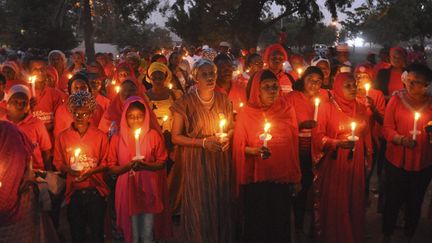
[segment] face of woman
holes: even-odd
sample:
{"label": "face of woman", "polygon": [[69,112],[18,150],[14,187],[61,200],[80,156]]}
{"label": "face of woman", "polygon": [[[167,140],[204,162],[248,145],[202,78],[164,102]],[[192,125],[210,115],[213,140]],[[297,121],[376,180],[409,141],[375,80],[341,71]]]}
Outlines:
{"label": "face of woman", "polygon": [[304,91],[306,95],[310,97],[318,95],[322,82],[323,81],[321,76],[319,74],[315,73],[311,73],[304,78]]}
{"label": "face of woman", "polygon": [[128,126],[133,130],[140,128],[144,121],[145,117],[145,112],[138,108],[134,107],[130,107],[127,111],[126,114],[126,118]]}
{"label": "face of woman", "polygon": [[321,69],[322,73],[323,71],[324,77],[325,79],[329,78],[330,74],[330,68],[327,62],[323,61],[319,61],[321,62],[318,62],[316,66]]}
{"label": "face of woman", "polygon": [[198,69],[196,77],[197,87],[200,90],[214,90],[216,83],[217,71],[215,67],[209,64],[205,64]]}
{"label": "face of woman", "polygon": [[129,78],[130,73],[129,69],[125,68],[126,67],[123,67],[119,68],[118,74],[120,81],[122,81],[126,79],[128,76]]}
{"label": "face of woman", "polygon": [[103,83],[102,79],[98,78],[94,79],[91,79],[90,82],[90,84],[93,92],[94,91],[96,93],[100,92],[100,91],[102,87],[102,83]]}
{"label": "face of woman", "polygon": [[87,93],[89,89],[85,81],[78,79],[76,80],[74,80],[71,85],[71,94],[75,93],[79,91],[87,91]]}
{"label": "face of woman", "polygon": [[82,62],[81,55],[76,53],[72,55],[72,59],[73,63],[77,66],[78,65],[82,65]]}
{"label": "face of woman", "polygon": [[407,91],[411,96],[418,97],[422,97],[426,95],[426,93],[427,87],[429,83],[423,75],[420,75],[414,72],[409,72],[407,76],[406,82],[406,87]]}
{"label": "face of woman", "polygon": [[264,63],[262,58],[261,56],[257,56],[251,60],[250,68],[250,72],[253,73],[263,70]]}
{"label": "face of woman", "polygon": [[91,110],[87,107],[75,107],[77,108],[73,108],[72,113],[75,126],[80,126],[84,127],[89,125],[90,119],[91,119],[93,114]]}
{"label": "face of woman", "polygon": [[394,50],[390,52],[390,62],[393,67],[398,68],[404,68],[406,64],[406,58],[404,54],[402,52],[397,50]]}
{"label": "face of woman", "polygon": [[349,78],[347,79],[346,79],[343,85],[343,95],[346,100],[355,100],[356,98],[357,90],[357,86],[356,82],[353,78]]}
{"label": "face of woman", "polygon": [[26,114],[30,111],[29,98],[23,93],[16,93],[8,100],[7,105],[7,113],[10,118],[15,119],[20,119],[24,118]]}
{"label": "face of woman", "polygon": [[166,78],[166,74],[160,71],[154,71],[150,76],[150,80],[152,81],[153,85],[161,87],[162,86],[164,86]]}
{"label": "face of woman", "polygon": [[278,71],[282,70],[284,61],[284,56],[280,51],[276,51],[272,53],[271,54],[269,58],[269,69],[274,71]]}
{"label": "face of woman", "polygon": [[180,64],[180,59],[181,59],[179,54],[178,53],[174,53],[174,55],[173,53],[170,59],[170,64],[176,67]]}
{"label": "face of woman", "polygon": [[137,94],[137,90],[136,86],[128,82],[124,82],[126,83],[122,83],[121,88],[119,93],[120,97],[120,100],[123,102],[128,98]]}
{"label": "face of woman", "polygon": [[16,76],[16,74],[14,70],[7,66],[5,67],[3,67],[2,72],[3,75],[5,76],[6,80],[14,80]]}
{"label": "face of woman", "polygon": [[217,76],[219,80],[226,82],[228,82],[232,80],[232,76],[234,69],[232,63],[227,61],[220,61],[217,65]]}
{"label": "face of woman", "polygon": [[51,64],[55,67],[63,67],[64,63],[63,64],[63,60],[60,54],[56,53],[54,53],[51,57]]}
{"label": "face of woman", "polygon": [[272,79],[266,79],[260,82],[260,98],[261,102],[264,106],[268,106],[272,105],[275,101],[279,94],[279,84],[278,80]]}
{"label": "face of woman", "polygon": [[303,59],[300,57],[296,56],[292,58],[291,57],[290,63],[293,69],[293,70],[297,70],[298,68],[302,68],[303,66]]}
{"label": "face of woman", "polygon": [[371,79],[367,73],[356,73],[355,75],[356,83],[358,88],[358,92],[362,92],[365,91],[365,84],[369,83],[369,84],[373,83],[371,81]]}

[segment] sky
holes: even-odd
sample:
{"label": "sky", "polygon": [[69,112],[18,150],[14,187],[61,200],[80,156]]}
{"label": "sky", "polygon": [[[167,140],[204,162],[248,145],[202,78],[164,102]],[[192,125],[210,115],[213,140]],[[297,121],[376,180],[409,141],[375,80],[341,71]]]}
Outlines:
{"label": "sky", "polygon": [[[164,26],[166,21],[166,18],[161,15],[158,11],[154,11],[151,15],[149,19],[149,23],[154,23],[160,26]],[[324,4],[326,0],[318,0],[318,3],[324,15],[324,19],[321,21],[327,24],[331,23],[331,21],[332,21],[330,12],[326,9]],[[352,9],[353,8],[355,8],[361,5],[361,4],[365,2],[365,0],[354,0]],[[343,20],[345,17],[345,15],[339,12],[338,15],[338,20]],[[163,0],[162,2],[161,0],[161,5],[167,2],[172,3],[176,1],[174,0]],[[275,16],[280,10],[276,6],[272,7],[272,8],[275,13]]]}

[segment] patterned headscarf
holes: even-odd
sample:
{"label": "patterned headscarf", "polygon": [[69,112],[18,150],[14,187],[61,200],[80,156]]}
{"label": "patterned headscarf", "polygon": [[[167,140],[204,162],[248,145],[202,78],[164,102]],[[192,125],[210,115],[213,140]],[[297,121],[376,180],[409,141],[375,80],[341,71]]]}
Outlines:
{"label": "patterned headscarf", "polygon": [[86,91],[78,91],[78,92],[71,94],[68,99],[68,106],[70,113],[75,108],[84,107],[88,107],[90,111],[94,111],[96,108],[96,100],[92,94]]}

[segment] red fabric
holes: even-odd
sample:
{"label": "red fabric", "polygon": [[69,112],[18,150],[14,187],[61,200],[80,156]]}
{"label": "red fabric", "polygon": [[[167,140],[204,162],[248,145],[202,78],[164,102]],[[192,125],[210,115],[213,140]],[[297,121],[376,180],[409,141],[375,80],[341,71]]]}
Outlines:
{"label": "red fabric", "polygon": [[361,65],[357,65],[354,71],[355,74],[360,73],[364,73],[368,74],[370,79],[373,80],[374,78],[374,70],[372,65],[370,64],[359,64]]}
{"label": "red fabric", "polygon": [[[54,124],[54,129],[53,133],[55,137],[59,135],[62,131],[70,127],[70,126],[73,121],[73,117],[71,113],[68,108],[66,103],[60,105],[55,113]],[[103,110],[101,106],[100,105],[96,105],[96,109],[93,114],[93,116],[90,122],[91,126],[98,127],[99,124],[103,114]]]}
{"label": "red fabric", "polygon": [[57,85],[59,81],[59,75],[57,71],[54,66],[49,65],[48,67],[47,65],[47,75],[50,75],[51,77],[54,81],[55,86],[53,87],[57,87]]}
{"label": "red fabric", "polygon": [[[285,103],[282,98],[278,98],[273,105],[268,108],[264,108],[259,97],[261,71],[254,76],[249,101],[242,112],[239,115],[235,127],[233,147],[233,158],[235,162],[235,171],[237,183],[237,194],[239,185],[262,181],[271,181],[283,183],[299,182],[301,178],[301,173],[299,164],[297,130],[297,125],[294,108]],[[259,135],[263,133],[264,128],[264,124],[266,120],[272,124],[269,133],[273,136],[272,140],[268,141],[268,146],[271,152],[271,158],[262,161],[261,157],[245,156],[245,146],[257,147],[262,146],[263,142],[259,140]]]}
{"label": "red fabric", "polygon": [[334,98],[337,103],[343,112],[350,115],[350,116],[354,116],[356,114],[357,102],[354,100],[347,100],[344,98],[343,91],[343,87],[344,83],[347,79],[352,77],[352,74],[344,72],[343,73],[339,73],[335,76],[333,84],[333,88]]}
{"label": "red fabric", "polygon": [[288,75],[289,75],[282,70],[277,74],[276,75],[279,81],[280,89],[281,87],[281,92],[285,95],[292,91],[292,84],[291,80]]}
{"label": "red fabric", "polygon": [[23,80],[19,80],[15,79],[17,80],[7,80],[6,82],[6,86],[4,91],[7,93],[11,87],[18,84],[27,85],[29,84]]}
{"label": "red fabric", "polygon": [[373,79],[374,81],[378,73],[381,69],[387,69],[391,67],[391,64],[390,63],[381,61],[381,62],[378,63],[374,66],[373,71]]}
{"label": "red fabric", "polygon": [[[108,152],[109,145],[107,136],[95,127],[90,126],[85,134],[81,137],[79,133],[71,126],[69,129],[63,131],[57,136],[55,141],[54,158],[53,163],[57,169],[60,169],[62,165],[70,166],[73,158],[75,149],[80,148],[81,152],[79,158],[80,163],[84,165],[85,169],[98,167],[100,165],[106,165],[106,159]],[[66,193],[65,191],[66,202],[69,203],[72,194],[77,190],[96,188],[101,196],[105,197],[109,194],[109,190],[106,184],[102,172],[91,176],[86,180],[82,182],[74,182],[75,177],[74,177],[67,173],[66,184]]]}
{"label": "red fabric", "polygon": [[[166,174],[166,170],[163,169],[158,171],[137,171],[133,174],[125,173],[119,176],[116,185],[116,195],[115,202],[117,214],[117,223],[124,234],[127,242],[132,242],[132,235],[131,216],[143,213],[151,213],[156,214],[155,223],[155,235],[156,239],[163,239],[171,235],[171,225]],[[146,161],[151,163],[160,164],[164,164],[168,156],[157,119],[147,104],[142,98],[134,96],[128,99],[124,105],[120,128],[120,133],[112,138],[108,160],[110,166],[118,165],[122,166],[129,163],[136,154],[134,132],[128,127],[126,119],[126,112],[130,104],[136,101],[142,103],[145,107],[145,119],[141,128],[140,145],[140,150]]]}
{"label": "red fabric", "polygon": [[241,110],[240,103],[246,104],[246,86],[238,82],[232,81],[231,88],[228,95],[228,91],[218,86],[215,87],[215,91],[218,92],[222,93],[228,96],[228,99],[232,102],[233,106],[233,110],[237,111]]}
{"label": "red fabric", "polygon": [[116,69],[113,63],[112,62],[108,62],[104,67],[104,71],[105,75],[106,76],[110,79],[112,79],[114,75]]}
{"label": "red fabric", "polygon": [[[20,130],[20,131],[26,135],[32,145],[34,158],[33,163],[33,168],[36,169],[45,170],[44,163],[42,156],[42,151],[46,151],[51,150],[52,146],[51,142],[50,137],[43,122],[38,119],[30,114],[21,121],[15,124]],[[2,119],[8,121],[12,123],[5,115]]]}
{"label": "red fabric", "polygon": [[390,68],[390,79],[388,85],[388,94],[390,95],[394,93],[396,91],[403,89],[404,87],[401,77],[403,71],[399,71],[392,68],[391,70]]}
{"label": "red fabric", "polygon": [[32,111],[33,115],[42,121],[46,124],[52,124],[54,120],[54,116],[55,112],[59,106],[63,103],[63,99],[59,92],[58,91],[54,89],[49,87],[45,87],[42,92],[39,93],[37,89],[36,91],[36,95],[37,103],[33,109]]}
{"label": "red fabric", "polygon": [[[314,182],[314,190],[315,196],[314,200],[317,241],[327,243],[341,242],[352,243],[364,242],[365,206],[365,167],[371,168],[371,162],[372,146],[367,114],[364,106],[354,101],[345,100],[342,94],[343,76],[338,77],[333,87],[334,99],[320,105],[318,116],[318,126],[312,130],[312,158],[316,164],[316,178]],[[355,143],[355,150],[336,148],[336,140],[345,139],[351,134],[351,125],[354,120],[357,124],[355,135],[360,138]],[[349,154],[353,154],[350,160]]]}
{"label": "red fabric", "polygon": [[123,103],[121,100],[119,95],[117,95],[112,101],[108,108],[107,109],[102,116],[101,120],[100,120],[98,128],[104,132],[107,133],[109,130],[112,124],[112,122],[115,122],[117,128],[118,128],[121,120],[121,116],[123,111]]}
{"label": "red fabric", "polygon": [[58,89],[66,94],[68,93],[68,86],[69,76],[74,74],[72,72],[68,71],[70,69],[66,70],[65,70],[61,76],[60,76],[58,81],[57,83],[57,87]]}
{"label": "red fabric", "polygon": [[[138,80],[132,67],[126,62],[122,62],[117,65],[112,79],[116,81],[115,85],[108,85],[107,88],[107,96],[112,100],[114,99],[117,94],[115,90],[115,86],[120,85],[126,80],[130,80],[136,85],[139,96],[143,96],[146,92],[147,91],[144,85]],[[124,68],[127,69],[129,73],[129,75],[127,78],[123,78],[119,77],[119,70]]]}
{"label": "red fabric", "polygon": [[297,72],[298,71],[292,70],[287,74],[292,75],[290,76],[294,78],[293,79],[297,81],[299,78],[299,76]]}
{"label": "red fabric", "polygon": [[284,47],[280,44],[274,44],[267,47],[264,56],[264,61],[265,63],[269,63],[269,58],[270,56],[273,52],[278,51],[282,53],[284,58],[284,61],[288,61],[288,55]]}
{"label": "red fabric", "polygon": [[[297,91],[293,91],[284,97],[287,103],[294,107],[296,114],[297,123],[299,124],[305,121],[309,120],[313,120],[314,113],[315,107],[315,98],[318,98],[314,96],[311,100],[302,92]],[[329,94],[327,90],[321,89],[320,89],[318,97],[320,100],[320,104],[328,102],[329,98]]]}
{"label": "red fabric", "polygon": [[20,216],[20,197],[18,193],[18,190],[23,178],[29,160],[31,156],[31,146],[30,144],[24,135],[17,127],[10,123],[5,121],[0,121],[0,147],[0,181],[2,185],[0,189],[0,226],[11,224],[19,220]]}
{"label": "red fabric", "polygon": [[105,112],[108,108],[110,104],[111,100],[106,97],[102,95],[98,94],[96,97],[96,101],[99,106],[101,107],[103,112]]}
{"label": "red fabric", "polygon": [[[400,92],[389,100],[385,113],[383,131],[384,136],[388,143],[387,142],[386,158],[396,167],[409,171],[419,171],[431,165],[432,163],[432,146],[429,142],[428,134],[425,132],[424,128],[428,122],[432,120],[432,101],[430,100],[424,104],[416,104],[412,102],[409,96],[406,92]],[[412,149],[397,145],[392,142],[393,138],[397,135],[412,137],[411,131],[413,130],[414,118],[414,112],[418,112],[422,115],[418,121],[417,128],[421,132],[416,139],[417,144],[415,148]]]}

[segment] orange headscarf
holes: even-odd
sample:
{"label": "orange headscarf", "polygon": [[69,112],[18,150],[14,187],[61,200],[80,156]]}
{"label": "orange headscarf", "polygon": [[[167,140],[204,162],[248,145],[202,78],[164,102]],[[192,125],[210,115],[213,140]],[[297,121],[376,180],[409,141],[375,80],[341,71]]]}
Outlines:
{"label": "orange headscarf", "polygon": [[278,44],[274,44],[267,47],[264,56],[264,62],[267,63],[269,62],[269,59],[270,55],[276,51],[278,51],[282,53],[284,57],[284,61],[287,61],[288,59],[288,55],[285,49],[282,45]]}

